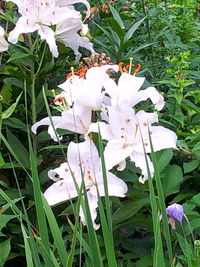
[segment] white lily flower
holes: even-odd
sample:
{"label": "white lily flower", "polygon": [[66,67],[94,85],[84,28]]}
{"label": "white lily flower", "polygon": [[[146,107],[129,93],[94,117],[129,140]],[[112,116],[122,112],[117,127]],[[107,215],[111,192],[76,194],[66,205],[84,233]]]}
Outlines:
{"label": "white lily flower", "polygon": [[161,110],[164,106],[164,99],[162,95],[153,87],[148,87],[147,89],[141,90],[140,89],[146,79],[143,77],[137,77],[133,75],[126,73],[122,73],[117,84],[113,81],[111,82],[110,80],[109,84],[105,84],[105,88],[106,92],[110,95],[112,102],[113,105],[117,105],[121,106],[126,104],[132,107],[139,103],[140,102],[149,99],[151,100],[157,110]]}
{"label": "white lily flower", "polygon": [[5,32],[3,28],[0,26],[0,52],[3,52],[8,50],[8,44],[4,37]]}
{"label": "white lily flower", "polygon": [[[54,141],[58,141],[58,139],[54,129],[55,127],[55,130],[59,128],[75,132],[80,134],[84,134],[87,133],[89,126],[91,123],[91,109],[88,108],[80,103],[76,102],[71,109],[62,112],[60,116],[51,116],[54,127],[52,126],[51,121],[49,117],[47,117],[34,124],[31,128],[32,132],[36,134],[37,130],[38,127],[46,125],[50,127],[48,127],[48,132],[51,137]],[[59,137],[60,141],[63,137]]]}
{"label": "white lily flower", "polygon": [[[142,183],[148,178],[145,158],[144,151],[144,146],[147,153],[151,153],[151,149],[149,137],[149,130],[150,133],[154,151],[157,151],[168,148],[176,148],[176,142],[177,138],[174,132],[161,126],[152,126],[151,123],[158,122],[158,118],[156,113],[149,113],[141,111],[135,114],[134,110],[127,106],[109,106],[108,111],[109,117],[108,124],[103,122],[90,125],[89,132],[98,132],[99,128],[103,139],[108,140],[104,153],[107,171],[111,169],[115,166],[119,164],[119,170],[124,168],[124,161],[122,166],[121,162],[130,156],[131,160],[136,163],[134,164],[141,169],[143,176],[139,179]],[[153,175],[153,166],[149,158],[147,157],[149,165],[151,175]]]}
{"label": "white lily flower", "polygon": [[[78,196],[78,192],[74,183],[74,178],[79,188],[82,182],[82,175],[85,184],[93,226],[96,230],[100,227],[95,222],[97,215],[96,209],[98,206],[98,198],[97,187],[100,196],[105,196],[103,177],[100,159],[96,147],[92,141],[89,140],[84,142],[76,144],[72,142],[69,145],[67,155],[68,163],[64,163],[54,170],[49,171],[49,175],[51,179],[55,180],[59,178],[60,180],[56,182],[52,185],[45,191],[44,195],[50,205],[54,205],[65,201]],[[127,187],[125,183],[119,178],[110,172],[107,172],[108,194],[112,196],[124,197],[127,191]],[[80,212],[81,221],[86,225],[86,218],[81,207]]]}
{"label": "white lily flower", "polygon": [[[56,28],[55,35],[56,40],[62,43],[67,47],[70,47],[73,51],[76,56],[76,58],[77,62],[80,58],[82,54],[78,51],[79,47],[83,47],[89,50],[93,53],[94,51],[92,43],[90,43],[88,38],[80,35],[81,34],[77,33],[83,29],[83,24],[81,18],[81,14],[80,17],[69,17],[57,24]],[[76,12],[80,14],[80,13],[76,11]]]}
{"label": "white lily flower", "polygon": [[[108,74],[107,73],[108,69],[112,69],[117,72],[118,66],[116,65],[103,65],[105,66],[97,67],[93,67],[86,71],[85,77],[81,78],[76,75],[73,75],[69,78],[62,84],[58,85],[63,91],[62,96],[66,97],[66,102],[71,106],[75,100],[90,108],[93,110],[100,110],[105,99],[105,90],[103,90],[104,86],[104,83],[108,83],[110,79]],[[94,76],[95,78],[95,84],[94,81]]]}
{"label": "white lily flower", "polygon": [[58,57],[58,52],[55,39],[54,32],[49,26],[58,24],[62,21],[67,18],[79,18],[79,13],[71,6],[61,7],[56,5],[54,0],[11,0],[18,6],[19,12],[22,16],[18,20],[16,25],[14,29],[10,32],[8,40],[12,43],[17,43],[19,35],[23,33],[31,33],[37,31],[41,38],[46,40],[52,53],[54,57]]}

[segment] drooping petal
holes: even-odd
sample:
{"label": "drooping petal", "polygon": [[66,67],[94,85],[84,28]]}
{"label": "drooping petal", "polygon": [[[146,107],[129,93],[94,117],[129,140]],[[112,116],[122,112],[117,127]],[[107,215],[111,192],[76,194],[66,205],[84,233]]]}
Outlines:
{"label": "drooping petal", "polygon": [[59,6],[63,7],[65,6],[72,5],[78,3],[83,3],[87,8],[87,17],[89,17],[90,13],[90,7],[89,3],[85,0],[55,0],[56,5]]}
{"label": "drooping petal", "polygon": [[76,188],[74,184],[75,183],[70,183],[66,180],[61,180],[57,182],[56,182],[49,187],[44,193],[44,195],[49,205],[54,205],[65,201],[78,196]]}
{"label": "drooping petal", "polygon": [[[95,222],[95,220],[97,216],[97,212],[96,210],[98,206],[98,200],[97,196],[92,195],[89,190],[87,193],[87,195],[89,206],[91,218],[93,225],[94,229],[97,230],[99,229],[100,225],[97,225]],[[80,207],[79,215],[83,224],[86,225],[87,225],[87,224],[84,212],[83,211],[82,207]]]}
{"label": "drooping petal", "polygon": [[46,41],[49,46],[50,50],[54,57],[58,57],[58,51],[54,35],[54,31],[50,28],[46,26],[41,26],[39,30],[38,31],[39,34],[41,38],[42,39],[46,40]]}
{"label": "drooping petal", "polygon": [[[109,196],[113,196],[124,197],[128,190],[126,183],[121,179],[117,177],[117,176],[110,172],[107,172],[106,176],[107,176],[108,194]],[[96,181],[97,185],[92,186],[90,189],[90,193],[95,196],[97,196],[97,188],[98,186],[99,195],[101,196],[105,196],[105,193],[103,179],[102,173],[100,171],[96,177]]]}
{"label": "drooping petal", "polygon": [[[163,149],[172,148],[176,149],[176,144],[177,138],[176,134],[172,131],[162,126],[152,126],[150,129],[152,142],[154,151],[159,151]],[[151,152],[151,149],[149,145],[148,145],[144,148],[146,148],[146,152],[149,153]]]}
{"label": "drooping petal", "polygon": [[80,60],[81,54],[78,49],[80,48],[78,47],[83,47],[91,51],[92,52],[94,52],[92,43],[90,43],[88,38],[87,37],[83,37],[78,34],[79,31],[82,30],[82,23],[81,19],[80,14],[76,11],[78,13],[79,17],[70,17],[65,20],[62,21],[58,24],[57,25],[55,33],[55,37],[59,42],[63,43],[66,47],[70,47],[74,52],[76,56],[76,60]]}
{"label": "drooping petal", "polygon": [[164,106],[164,97],[160,94],[159,93],[156,89],[157,88],[151,87],[146,88],[148,89],[142,90],[141,90],[135,94],[135,97],[131,98],[130,96],[129,100],[130,98],[129,102],[131,106],[135,106],[137,104],[142,101],[147,101],[145,100],[150,99],[155,106],[155,107],[159,112]]}
{"label": "drooping petal", "polygon": [[[139,181],[139,182],[144,183],[148,178],[148,171],[147,164],[145,159],[145,155],[142,153],[138,153],[134,151],[130,156],[130,158],[135,164],[135,166],[140,168],[142,173],[142,176],[140,176]],[[154,172],[153,164],[152,163],[148,155],[146,155],[149,169],[151,177],[153,176]]]}
{"label": "drooping petal", "polygon": [[23,16],[19,18],[14,29],[9,33],[8,41],[14,44],[16,44],[18,42],[18,38],[20,34],[25,33],[30,33],[35,31],[39,29],[40,27],[40,25],[35,23],[35,21],[27,17]]}
{"label": "drooping petal", "polygon": [[125,145],[120,141],[116,139],[109,140],[105,148],[104,155],[106,167],[107,170],[111,170],[114,166],[118,165],[121,161],[125,160],[127,157],[131,155],[133,148],[131,145]]}
{"label": "drooping petal", "polygon": [[[33,125],[31,129],[34,134],[36,134],[37,130],[38,127],[43,126],[47,126],[45,125],[49,126],[51,125],[51,121],[49,117],[47,117],[43,119],[38,122],[37,122]],[[55,127],[59,124],[62,119],[62,117],[60,116],[52,116],[51,118],[53,123]]]}

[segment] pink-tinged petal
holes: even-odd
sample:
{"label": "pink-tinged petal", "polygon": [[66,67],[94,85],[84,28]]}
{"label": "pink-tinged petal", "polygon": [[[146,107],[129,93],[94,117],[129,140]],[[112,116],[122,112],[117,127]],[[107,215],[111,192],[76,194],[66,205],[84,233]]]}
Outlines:
{"label": "pink-tinged petal", "polygon": [[[148,171],[146,162],[145,157],[146,156],[142,153],[138,153],[134,151],[130,156],[130,158],[135,164],[135,166],[140,168],[142,173],[142,176],[140,176],[139,181],[139,182],[144,183],[148,178]],[[145,155],[147,156],[147,160],[150,173],[151,177],[153,176],[154,172],[153,164],[148,156],[149,155]]]}
{"label": "pink-tinged petal", "polygon": [[145,100],[150,99],[155,106],[155,107],[157,110],[161,110],[164,106],[164,97],[160,94],[159,93],[156,89],[157,88],[151,87],[146,88],[148,89],[142,90],[141,90],[135,94],[135,97],[131,98],[130,96],[130,100],[129,102],[131,106],[135,106],[137,104],[142,101],[147,101]]}
{"label": "pink-tinged petal", "polygon": [[67,156],[69,165],[72,171],[77,172],[79,172],[79,175],[81,175],[81,168],[84,173],[85,177],[85,181],[86,180],[94,181],[96,173],[98,173],[101,169],[100,165],[100,161],[97,149],[93,142],[94,141],[87,140],[86,141],[79,143],[70,142],[70,143],[68,147]]}
{"label": "pink-tinged petal", "polygon": [[49,205],[54,205],[65,201],[78,196],[76,188],[73,183],[68,183],[70,182],[63,180],[59,180],[61,181],[56,182],[49,187],[44,193],[44,195]]}
{"label": "pink-tinged petal", "polygon": [[[124,197],[128,190],[126,183],[121,179],[117,177],[117,176],[110,172],[107,172],[107,176],[108,194],[109,196],[113,196]],[[97,186],[95,184],[94,186],[90,188],[90,193],[95,196],[97,196],[97,188],[98,186],[99,195],[101,196],[105,196],[105,193],[103,179],[102,173],[101,172],[96,176],[96,180]]]}
{"label": "pink-tinged petal", "polygon": [[40,25],[35,23],[33,19],[32,21],[30,18],[22,16],[22,17],[19,18],[15,27],[9,34],[8,41],[15,44],[18,42],[18,38],[20,34],[25,33],[30,33],[35,31],[39,29],[40,27]]}
{"label": "pink-tinged petal", "polygon": [[109,113],[109,123],[112,130],[113,136],[115,138],[119,140],[121,140],[121,142],[127,143],[128,141],[128,139],[132,139],[134,136],[136,129],[136,123],[134,115],[134,111],[132,108],[125,105],[121,106],[114,106],[108,107]]}
{"label": "pink-tinged petal", "polygon": [[[97,196],[92,195],[90,192],[91,191],[88,191],[87,196],[89,205],[90,213],[94,229],[97,230],[99,229],[100,225],[97,225],[95,222],[95,220],[97,216],[97,212],[96,210],[98,206],[98,200]],[[83,211],[82,207],[80,207],[79,215],[83,224],[86,225],[87,225],[87,224],[84,212]]]}
{"label": "pink-tinged petal", "polygon": [[121,161],[125,160],[131,154],[133,150],[133,146],[124,144],[118,140],[114,139],[113,139],[109,141],[108,142],[105,148],[104,155],[106,167],[107,170],[111,170],[114,166],[118,165]]}
{"label": "pink-tinged petal", "polygon": [[41,38],[42,39],[46,40],[46,41],[49,46],[50,50],[54,57],[58,57],[58,51],[54,35],[54,31],[50,28],[46,26],[42,26],[41,24],[40,30],[39,28],[38,32]]}

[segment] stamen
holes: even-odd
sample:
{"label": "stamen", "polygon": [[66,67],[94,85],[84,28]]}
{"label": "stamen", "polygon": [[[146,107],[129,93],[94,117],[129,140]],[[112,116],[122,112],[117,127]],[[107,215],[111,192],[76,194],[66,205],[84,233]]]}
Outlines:
{"label": "stamen", "polygon": [[121,61],[118,65],[120,73],[121,72],[123,72],[123,68],[121,67],[125,64],[122,62]]}
{"label": "stamen", "polygon": [[78,75],[79,77],[80,78],[86,77],[85,76],[88,69],[87,67],[82,68],[76,71],[75,72],[73,67],[71,67],[71,71],[66,77],[66,79],[68,79],[74,75]]}
{"label": "stamen", "polygon": [[64,98],[63,97],[59,97],[55,99],[54,98],[53,103],[56,103],[58,101],[63,102],[64,100]]}
{"label": "stamen", "polygon": [[126,119],[126,123],[130,123],[130,119]]}
{"label": "stamen", "polygon": [[138,66],[134,71],[135,74],[139,72],[141,68],[141,64],[139,62]]}

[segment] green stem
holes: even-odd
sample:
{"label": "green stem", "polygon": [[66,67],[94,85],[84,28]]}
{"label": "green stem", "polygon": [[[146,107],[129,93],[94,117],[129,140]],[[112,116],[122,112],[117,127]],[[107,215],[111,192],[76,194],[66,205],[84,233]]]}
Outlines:
{"label": "green stem", "polygon": [[[34,58],[31,63],[31,68],[30,72],[31,80],[31,89],[30,93],[31,97],[31,105],[32,121],[32,125],[36,123],[37,118],[36,105],[35,88],[35,73],[34,62]],[[37,154],[37,136],[34,134],[32,134],[33,146],[33,150],[36,157]],[[29,33],[28,36],[29,47],[31,51],[32,52],[33,52],[33,48],[31,36]]]}

